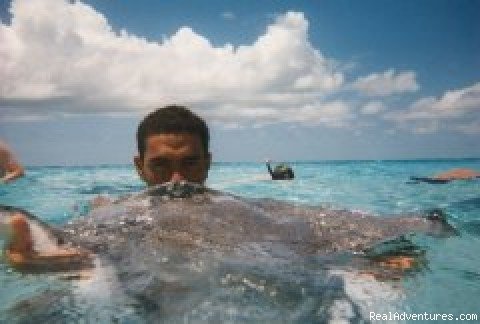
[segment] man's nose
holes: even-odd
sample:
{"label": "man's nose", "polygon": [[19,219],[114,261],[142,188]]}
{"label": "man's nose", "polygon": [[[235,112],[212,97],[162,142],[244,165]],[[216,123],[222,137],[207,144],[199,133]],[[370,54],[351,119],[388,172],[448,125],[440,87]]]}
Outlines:
{"label": "man's nose", "polygon": [[178,182],[186,180],[184,176],[183,176],[181,172],[175,171],[171,174],[170,181],[171,182]]}

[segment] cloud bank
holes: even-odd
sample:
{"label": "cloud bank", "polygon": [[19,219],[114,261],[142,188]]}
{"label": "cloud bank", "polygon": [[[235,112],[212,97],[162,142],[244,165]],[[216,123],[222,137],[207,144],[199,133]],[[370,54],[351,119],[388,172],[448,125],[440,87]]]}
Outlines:
{"label": "cloud bank", "polygon": [[[149,41],[124,31],[115,32],[103,15],[81,2],[70,3],[60,0],[14,0],[11,8],[12,20],[10,25],[2,24],[0,28],[0,74],[3,81],[0,85],[0,95],[3,100],[2,108],[12,115],[42,113],[72,114],[81,113],[118,113],[143,111],[159,105],[178,102],[191,104],[200,107],[208,115],[218,119],[230,119],[256,117],[254,110],[258,108],[258,115],[270,120],[282,119],[283,109],[310,109],[311,105],[322,106],[322,97],[340,87],[344,81],[344,75],[335,69],[333,62],[327,59],[309,43],[307,35],[308,23],[302,13],[290,12],[278,17],[252,45],[235,47],[229,44],[222,47],[215,47],[205,38],[188,27],[182,27],[174,34],[158,42]],[[52,102],[50,110],[46,104],[39,108],[30,107],[29,102],[42,100]],[[329,108],[332,103],[325,103]]]}
{"label": "cloud bank", "polygon": [[[80,1],[70,2],[63,0],[13,0],[10,10],[12,18],[10,24],[0,22],[0,121],[31,120],[88,114],[119,115],[143,114],[153,108],[172,103],[187,104],[210,120],[233,128],[240,125],[259,126],[271,123],[296,123],[304,125],[324,125],[330,127],[358,127],[386,121],[404,128],[411,122],[425,124],[411,129],[430,131],[438,129],[439,120],[456,120],[449,127],[457,132],[476,133],[480,122],[478,115],[480,85],[449,91],[438,98],[421,98],[402,109],[389,106],[387,98],[405,93],[414,93],[420,89],[414,71],[396,71],[392,69],[349,80],[337,61],[326,57],[308,40],[308,22],[301,12],[288,12],[277,17],[252,44],[237,46],[230,44],[215,46],[206,38],[187,26],[158,41],[148,40],[124,30],[117,31],[112,28],[104,15]],[[224,13],[223,19],[234,19],[234,14]]]}
{"label": "cloud bank", "polygon": [[454,130],[469,134],[473,134],[480,133],[480,82],[472,86],[460,89],[446,91],[440,98],[428,97],[422,98],[414,102],[406,110],[390,112],[385,115],[385,119],[395,121],[404,125],[409,123],[413,123],[415,131],[419,133],[431,133],[437,131],[443,124],[443,128]]}

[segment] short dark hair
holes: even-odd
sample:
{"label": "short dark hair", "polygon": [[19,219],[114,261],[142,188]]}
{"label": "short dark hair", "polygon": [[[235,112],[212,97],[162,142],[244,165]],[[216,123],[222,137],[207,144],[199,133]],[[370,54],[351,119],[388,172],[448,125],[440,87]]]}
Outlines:
{"label": "short dark hair", "polygon": [[194,134],[199,136],[205,153],[209,153],[209,130],[205,121],[186,107],[177,105],[169,105],[158,109],[148,114],[140,123],[137,130],[137,146],[140,158],[143,158],[146,148],[146,140],[148,136],[160,134],[171,133],[182,134],[180,133]]}

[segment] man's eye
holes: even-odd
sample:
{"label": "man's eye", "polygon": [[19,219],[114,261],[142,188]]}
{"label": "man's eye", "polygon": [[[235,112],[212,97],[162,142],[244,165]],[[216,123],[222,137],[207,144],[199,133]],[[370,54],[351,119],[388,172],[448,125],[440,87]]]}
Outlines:
{"label": "man's eye", "polygon": [[193,166],[197,165],[198,161],[198,159],[189,159],[184,161],[184,165],[189,166]]}
{"label": "man's eye", "polygon": [[163,171],[161,170],[165,169],[165,165],[163,164],[154,164],[150,166],[151,170],[156,171]]}

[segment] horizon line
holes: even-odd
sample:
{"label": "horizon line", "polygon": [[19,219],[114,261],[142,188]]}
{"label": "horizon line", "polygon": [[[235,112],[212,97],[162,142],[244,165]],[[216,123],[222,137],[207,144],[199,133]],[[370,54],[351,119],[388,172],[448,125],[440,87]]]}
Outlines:
{"label": "horizon line", "polygon": [[[401,159],[403,158],[367,159],[323,159],[313,160],[309,159],[305,160],[272,160],[273,164],[279,162],[297,164],[307,164],[331,162],[401,162],[444,161],[467,160],[480,160],[480,157],[451,157],[429,158],[422,157],[424,158],[409,158]],[[58,165],[46,164],[24,165],[25,168],[49,167],[51,168],[74,167],[109,167],[116,166],[118,167],[133,166],[133,163],[100,163],[96,164],[72,164]],[[263,164],[266,162],[264,161],[241,160],[243,161],[212,161],[212,165],[219,164],[233,164],[237,163],[256,164]]]}

